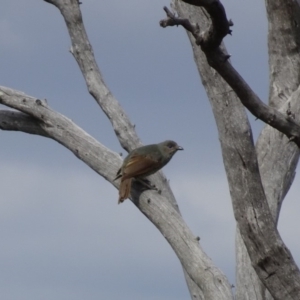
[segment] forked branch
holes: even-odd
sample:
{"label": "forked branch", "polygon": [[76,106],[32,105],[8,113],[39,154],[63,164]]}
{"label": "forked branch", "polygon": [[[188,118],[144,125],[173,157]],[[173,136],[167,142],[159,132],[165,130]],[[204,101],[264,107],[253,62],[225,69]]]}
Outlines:
{"label": "forked branch", "polygon": [[[188,19],[184,19],[176,16],[166,8],[164,8],[167,14],[167,19],[160,21],[162,27],[181,25],[194,36],[198,45],[200,45],[207,58],[209,65],[217,71],[233,90],[237,95],[243,104],[254,116],[278,130],[287,136],[292,141],[296,143],[300,148],[300,124],[297,122],[287,114],[286,115],[271,107],[262,102],[261,100],[254,92],[231,64],[229,61],[229,56],[224,53],[220,46],[221,40],[226,34],[230,33],[229,26],[233,25],[231,21],[227,21],[227,26],[224,20],[226,17],[225,11],[222,18],[218,19],[219,14],[214,11],[220,12],[219,1],[187,1],[183,1],[189,3],[197,3],[197,6],[203,6],[207,11],[211,17],[213,26],[206,30],[200,33],[199,25],[191,23]],[[200,3],[205,2],[205,6]]]}
{"label": "forked branch", "polygon": [[[298,299],[300,292],[300,272],[291,254],[283,242],[278,232],[269,208],[262,184],[254,145],[250,128],[246,116],[239,120],[235,112],[240,112],[240,103],[235,101],[235,97],[228,98],[229,103],[218,103],[212,100],[216,112],[225,167],[230,188],[235,217],[236,219],[253,266],[260,279],[275,299]],[[230,64],[228,55],[223,52],[221,46],[213,40],[217,35],[218,26],[214,26],[218,21],[214,12],[215,6],[219,1],[178,1],[174,4],[182,19],[167,11],[167,20],[161,20],[161,24],[169,26],[182,25],[197,40],[206,57],[209,65],[218,72],[234,91],[244,105],[256,116],[284,133],[299,146],[299,125],[293,117],[293,112],[287,111],[279,112],[263,103]],[[194,19],[194,24],[189,24],[189,20],[183,16],[190,15],[190,10],[180,10],[184,6],[181,2],[193,3],[203,7],[210,16],[213,26],[208,25],[209,29],[204,28],[203,33],[199,34],[200,30]],[[205,69],[202,74],[208,72],[207,64],[203,64],[199,54],[199,50],[193,50],[198,64]],[[219,80],[219,76],[215,76],[212,71],[211,79]],[[213,99],[216,95],[210,95]],[[225,120],[223,115],[228,116]],[[219,127],[220,123],[224,128]],[[213,47],[210,45],[218,45]]]}

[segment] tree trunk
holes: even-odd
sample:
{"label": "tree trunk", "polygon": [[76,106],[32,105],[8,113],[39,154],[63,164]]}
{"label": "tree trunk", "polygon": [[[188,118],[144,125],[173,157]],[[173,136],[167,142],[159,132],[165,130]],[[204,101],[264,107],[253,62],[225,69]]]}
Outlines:
{"label": "tree trunk", "polygon": [[[255,155],[254,150],[245,152],[245,148],[249,150],[253,145],[251,140],[247,140],[246,136],[252,137],[251,130],[244,110],[236,96],[226,85],[222,85],[222,81],[208,66],[205,58],[200,48],[196,45],[194,36],[189,33],[196,63],[205,88],[212,106],[218,129],[222,150],[224,163],[228,178],[234,205],[240,205],[234,201],[240,194],[237,187],[239,180],[235,176],[233,171],[238,163],[238,155],[245,165],[240,167],[240,176],[242,176],[243,169],[247,165],[244,155],[249,155],[249,159]],[[276,221],[281,203],[289,188],[293,180],[299,155],[297,146],[289,143],[287,138],[281,133],[268,126],[266,126],[261,135],[257,144],[257,151],[259,167],[266,196],[270,206],[272,216]],[[266,290],[264,286],[258,278],[251,264],[246,248],[238,230],[237,231],[236,243],[237,253],[237,280],[236,299],[263,299],[270,298],[270,294]],[[180,1],[173,1],[176,10],[181,18],[186,18],[194,24],[199,23],[202,30],[208,27],[206,17],[199,8],[186,5]],[[296,93],[292,97],[286,96],[290,104],[281,107],[281,111],[285,113],[290,109],[292,113],[297,114],[298,110],[297,100],[298,96],[295,91],[299,84],[297,80],[293,90],[292,91]],[[297,299],[297,292],[292,293],[287,289],[285,293],[281,293],[280,288],[274,293],[278,299]],[[258,189],[263,190],[258,186],[252,186],[253,192],[258,193]],[[299,281],[296,278],[295,286],[299,285]],[[185,1],[191,3],[196,3],[198,1]],[[272,287],[276,290],[275,281]],[[296,64],[298,72],[300,67]],[[241,182],[241,187],[243,190],[243,183]],[[267,214],[268,208],[264,208]],[[260,180],[258,177],[258,184]]]}

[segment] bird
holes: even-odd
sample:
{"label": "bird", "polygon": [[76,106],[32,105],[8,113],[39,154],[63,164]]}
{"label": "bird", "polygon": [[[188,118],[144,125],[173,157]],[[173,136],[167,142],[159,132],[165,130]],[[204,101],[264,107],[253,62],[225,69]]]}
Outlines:
{"label": "bird", "polygon": [[179,150],[183,150],[184,149],[175,142],[171,140],[167,140],[157,144],[152,144],[140,147],[135,149],[130,152],[124,160],[122,166],[118,171],[114,180],[121,178],[121,181],[119,189],[119,195],[118,204],[122,203],[126,199],[129,197],[131,189],[132,179],[134,178],[140,181],[143,181],[144,185],[150,186],[142,179],[148,176],[153,174],[165,166],[171,159],[175,153]]}

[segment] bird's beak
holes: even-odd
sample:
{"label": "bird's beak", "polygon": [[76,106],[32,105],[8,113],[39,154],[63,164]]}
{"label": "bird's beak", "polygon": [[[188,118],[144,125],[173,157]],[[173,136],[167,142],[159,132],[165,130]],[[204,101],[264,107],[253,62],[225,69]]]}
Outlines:
{"label": "bird's beak", "polygon": [[180,146],[177,145],[176,149],[179,150],[184,150],[184,148]]}

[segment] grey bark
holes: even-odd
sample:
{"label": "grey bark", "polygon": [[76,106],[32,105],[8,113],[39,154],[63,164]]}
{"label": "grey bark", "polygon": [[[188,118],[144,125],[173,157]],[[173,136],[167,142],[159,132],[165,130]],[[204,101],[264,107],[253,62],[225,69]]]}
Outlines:
{"label": "grey bark", "polygon": [[119,139],[120,143],[125,150],[129,151],[137,147],[142,145],[140,140],[135,131],[134,126],[129,119],[127,115],[106,85],[104,81],[94,56],[93,50],[88,38],[83,22],[81,12],[79,6],[79,1],[75,0],[44,0],[44,1],[54,5],[59,9],[66,23],[72,45],[70,51],[73,55],[80,69],[85,80],[89,92],[107,116],[111,123],[116,135]]}
{"label": "grey bark", "polygon": [[[210,259],[204,252],[200,246],[198,240],[192,233],[180,215],[169,201],[164,195],[164,189],[161,194],[156,191],[147,191],[143,192],[135,186],[133,193],[133,202],[150,221],[155,225],[170,244],[177,255],[183,267],[191,278],[202,290],[204,299],[233,299],[230,286],[225,276],[215,267]],[[41,132],[46,136],[58,142],[67,148],[80,159],[112,184],[117,187],[118,183],[114,181],[115,175],[121,163],[121,159],[119,155],[113,152],[101,144],[66,117],[54,111],[48,106],[46,102],[26,95],[23,93],[10,89],[4,87],[0,87],[0,103],[7,106],[18,110],[23,113],[28,114],[32,119],[26,118],[26,132],[37,134]],[[1,111],[0,116],[4,115],[9,116],[4,120],[5,128],[2,126],[3,122],[0,118],[0,125],[2,129],[11,130],[22,130],[18,117],[24,118],[23,114],[10,114]],[[158,176],[152,176],[153,180],[159,189],[167,182],[162,183]]]}
{"label": "grey bark", "polygon": [[[135,132],[134,127],[119,104],[105,84],[97,64],[83,24],[82,17],[79,7],[78,1],[47,0],[46,2],[53,4],[59,9],[65,20],[72,44],[71,52],[76,60],[81,71],[84,77],[89,91],[101,108],[106,114],[111,122],[120,143],[125,150],[129,151],[141,145],[141,143]],[[178,206],[173,194],[164,176],[159,172],[160,181],[164,183],[161,188],[169,201],[177,211],[180,214]],[[204,292],[196,293],[195,289],[191,290],[191,287],[195,286],[194,280],[189,278],[188,271],[183,268],[192,299],[199,297],[200,300]]]}
{"label": "grey bark", "polygon": [[[132,201],[141,211],[162,233],[176,253],[186,273],[186,277],[189,282],[189,286],[194,286],[193,281],[201,290],[198,295],[190,293],[193,300],[200,295],[204,299],[233,299],[231,287],[223,273],[214,266],[212,262],[200,247],[198,241],[186,225],[179,213],[174,197],[164,176],[160,173],[152,177],[154,183],[161,190],[161,194],[151,191],[147,191],[142,194],[138,187],[134,185]],[[45,102],[4,87],[0,87],[0,103],[18,110],[38,120],[35,124],[26,124],[27,128],[37,126],[31,133],[36,133],[41,129],[49,137],[57,141],[69,149],[79,158],[107,180],[116,186],[113,180],[120,163],[120,157],[103,146],[65,117],[54,111]],[[64,17],[68,28],[72,43],[72,52],[79,65],[90,92],[101,108],[106,113],[112,124],[119,140],[124,149],[131,150],[140,144],[133,127],[121,107],[105,85],[94,58],[92,49],[86,35],[77,1],[46,1],[57,6]],[[10,130],[23,130],[14,122],[7,123],[1,129]],[[99,156],[104,159],[97,160]],[[11,115],[11,121],[15,119]]]}
{"label": "grey bark", "polygon": [[[293,117],[299,113],[299,52],[299,31],[296,26],[299,15],[298,11],[294,6],[296,1],[266,1],[269,15],[270,85],[270,102],[272,107],[263,106],[250,88],[245,92],[245,82],[238,86],[231,83],[231,88],[207,63],[207,58],[194,41],[196,35],[198,45],[210,37],[204,29],[203,35],[189,33],[195,60],[204,86],[209,97],[216,120],[236,218],[240,224],[241,234],[247,245],[247,251],[241,238],[237,235],[237,288],[236,299],[270,299],[264,285],[266,285],[275,299],[298,299],[300,285],[299,272],[288,250],[282,242],[272,219],[277,220],[281,203],[293,180],[299,155],[298,149],[285,135],[292,137],[299,145],[299,120]],[[176,201],[164,176],[160,172],[151,178],[162,192],[148,191],[142,192],[139,186],[134,185],[132,201],[151,222],[159,229],[176,253],[184,269],[192,299],[233,299],[231,287],[223,273],[217,269],[202,249],[180,215]],[[0,87],[0,103],[19,111],[0,111],[0,129],[5,130],[16,130],[51,138],[67,148],[94,170],[117,188],[117,183],[112,180],[121,163],[119,155],[106,148],[66,117],[54,111],[43,101],[4,87]],[[89,91],[111,122],[117,136],[124,149],[131,150],[141,144],[129,119],[104,82],[94,57],[93,51],[84,28],[78,2],[74,0],[45,0],[58,8],[64,17],[72,43],[71,52],[76,60],[85,79]],[[241,101],[256,113],[259,107],[259,117],[284,132],[285,136],[267,125],[263,130],[255,149],[248,119]],[[178,14],[195,22],[201,22],[201,28],[207,29],[210,22],[207,14],[203,14],[202,9],[187,5],[179,1],[173,1]],[[220,66],[211,59],[210,62],[226,80],[230,84],[234,70],[227,64]],[[189,0],[195,4],[201,4],[208,9],[216,0]],[[222,34],[215,34],[215,41],[208,46],[216,46],[228,30],[227,26]],[[212,17],[213,25],[221,30],[227,24],[220,26],[216,15]],[[278,43],[284,43],[285,47],[274,47]],[[278,19],[287,21],[275,24]],[[240,96],[239,100],[232,89]],[[278,32],[285,33],[278,37]],[[257,277],[256,272],[265,284]]]}
{"label": "grey bark", "polygon": [[243,105],[255,116],[259,119],[275,128],[286,135],[290,140],[294,142],[300,147],[300,124],[294,121],[290,115],[281,113],[279,110],[275,109],[271,106],[266,105],[256,94],[229,61],[229,55],[220,46],[224,37],[231,32],[230,26],[232,26],[232,22],[227,20],[225,9],[219,0],[182,0],[182,2],[191,3],[200,7],[204,7],[211,19],[211,25],[204,29],[198,25],[197,21],[191,23],[188,17],[182,18],[178,18],[165,8],[168,18],[160,22],[162,27],[173,26],[182,26],[194,36],[195,40],[195,44],[200,46],[206,56],[208,64],[217,71],[233,90],[239,98]]}
{"label": "grey bark", "polygon": [[[292,115],[297,117],[299,114],[299,77],[300,67],[299,42],[300,34],[298,25],[300,20],[299,7],[299,2],[285,1],[265,1],[267,10],[268,22],[268,43],[269,65],[270,80],[269,93],[269,105],[281,110],[282,112],[289,111]],[[288,143],[286,138],[279,132],[268,126],[265,126],[257,141],[256,148],[261,176],[264,189],[273,218],[277,224],[282,202],[290,187],[295,175],[295,171],[299,156],[299,150],[292,143]],[[237,230],[236,248],[237,254],[237,283],[236,298],[243,300],[254,299],[271,300],[273,298],[260,281],[252,267],[246,250]]]}
{"label": "grey bark", "polygon": [[[194,55],[202,81],[207,91],[211,103],[218,127],[224,163],[228,179],[236,217],[241,227],[246,225],[243,219],[247,220],[249,228],[244,227],[244,239],[247,243],[248,251],[252,252],[252,262],[261,278],[271,291],[276,299],[299,299],[299,272],[294,262],[286,269],[289,264],[290,255],[288,250],[285,254],[287,265],[278,267],[276,261],[271,262],[272,268],[264,270],[271,275],[270,277],[262,272],[260,264],[266,262],[271,258],[267,251],[270,251],[273,259],[277,254],[280,261],[281,253],[277,251],[279,244],[275,243],[269,248],[273,241],[263,241],[259,235],[265,230],[271,234],[273,239],[277,239],[282,250],[286,249],[272,223],[271,215],[267,204],[259,173],[249,125],[245,114],[238,100],[233,94],[230,100],[226,91],[226,86],[221,87],[222,80],[212,72],[206,64],[206,60],[194,41],[198,33],[194,34],[188,33],[193,47]],[[285,195],[293,179],[295,166],[298,160],[298,149],[293,145],[289,145],[287,138],[282,144],[282,134],[278,132],[282,148],[278,150],[281,155],[283,150],[287,154],[279,161],[277,169],[280,174],[276,179],[276,184],[280,183],[278,189],[281,196]],[[261,299],[264,295],[264,289],[260,284],[256,285],[257,277],[255,273],[251,272],[245,277],[238,266],[237,299]],[[200,29],[207,28],[207,25],[202,21],[206,19],[199,8],[187,6],[180,1],[175,1],[175,6],[180,17],[187,18],[193,22],[201,22]],[[249,259],[246,255],[246,248],[241,245],[241,241],[238,237],[237,255],[241,268],[249,266]],[[247,97],[248,92],[241,91],[242,86],[237,87],[233,82],[231,86],[240,98]],[[221,67],[215,67],[230,85],[230,78]],[[268,127],[262,132],[265,137],[272,135],[273,130]],[[265,245],[259,254],[260,243],[253,242],[256,238]],[[247,201],[252,202],[252,208],[247,203],[241,204],[243,197],[249,199]],[[290,271],[298,274],[292,280]],[[208,4],[208,1],[187,1]],[[216,91],[224,99],[218,99]],[[274,163],[276,155],[269,161]],[[263,228],[269,222],[269,229]],[[245,104],[245,99],[239,99]],[[262,163],[262,168],[268,165]],[[273,275],[278,276],[275,281]],[[289,280],[284,280],[286,275]],[[287,106],[283,112],[287,111]]]}
{"label": "grey bark", "polygon": [[[282,202],[292,183],[295,175],[295,171],[299,157],[299,149],[295,144],[289,143],[287,138],[281,133],[267,125],[260,135],[256,147],[260,172],[264,189],[273,219],[277,223]],[[237,270],[237,284],[236,295],[237,299],[273,299],[259,279],[251,265],[251,262],[243,242],[241,239],[239,231],[237,230],[236,242]],[[300,97],[300,89],[298,88],[282,108],[282,111],[289,109],[295,114],[297,121],[299,121]]]}

